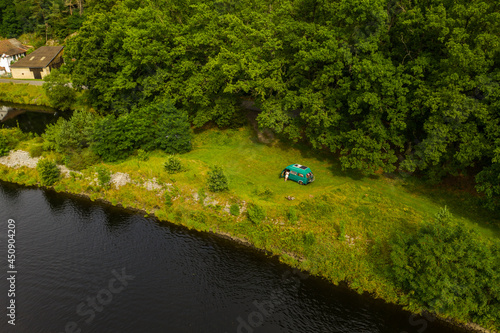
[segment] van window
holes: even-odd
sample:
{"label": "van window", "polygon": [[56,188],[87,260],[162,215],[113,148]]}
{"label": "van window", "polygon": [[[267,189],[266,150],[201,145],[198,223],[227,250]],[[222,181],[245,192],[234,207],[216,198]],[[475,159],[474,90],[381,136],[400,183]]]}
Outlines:
{"label": "van window", "polygon": [[290,171],[290,174],[295,175],[297,175],[297,172],[293,171]]}
{"label": "van window", "polygon": [[300,178],[301,177],[305,177],[301,174],[298,174]]}

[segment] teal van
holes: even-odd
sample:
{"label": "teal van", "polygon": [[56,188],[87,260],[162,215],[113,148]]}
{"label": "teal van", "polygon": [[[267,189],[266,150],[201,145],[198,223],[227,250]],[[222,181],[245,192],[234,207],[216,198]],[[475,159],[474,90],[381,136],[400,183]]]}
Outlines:
{"label": "teal van", "polygon": [[280,178],[284,178],[287,171],[288,173],[288,180],[296,181],[301,185],[305,185],[314,181],[314,175],[309,167],[298,164],[293,164],[286,167],[280,174]]}

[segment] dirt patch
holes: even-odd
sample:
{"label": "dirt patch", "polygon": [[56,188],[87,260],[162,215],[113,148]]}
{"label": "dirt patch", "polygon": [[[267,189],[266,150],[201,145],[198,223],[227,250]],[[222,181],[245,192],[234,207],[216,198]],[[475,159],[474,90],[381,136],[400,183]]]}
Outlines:
{"label": "dirt patch", "polygon": [[29,153],[21,150],[17,150],[15,151],[11,151],[9,155],[0,158],[0,164],[6,165],[7,167],[14,168],[18,168],[24,166],[31,168],[35,168],[40,158],[30,158]]}
{"label": "dirt patch", "polygon": [[111,175],[111,183],[114,184],[117,189],[120,187],[125,185],[131,182],[130,176],[129,175],[125,173],[118,172]]}

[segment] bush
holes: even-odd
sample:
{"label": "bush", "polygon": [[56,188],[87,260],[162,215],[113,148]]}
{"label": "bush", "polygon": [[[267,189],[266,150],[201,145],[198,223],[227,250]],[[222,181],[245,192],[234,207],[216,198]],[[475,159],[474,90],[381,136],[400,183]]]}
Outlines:
{"label": "bush", "polygon": [[65,156],[64,164],[70,169],[80,171],[98,163],[100,159],[91,149],[87,148],[80,151],[76,151]]}
{"label": "bush", "polygon": [[103,166],[100,166],[96,168],[97,173],[98,181],[99,186],[108,189],[111,181],[111,174],[110,170]]}
{"label": "bush", "polygon": [[181,172],[183,168],[180,159],[174,156],[169,156],[167,159],[167,160],[164,165],[164,167],[167,172],[172,174],[173,173]]}
{"label": "bush", "polygon": [[266,215],[265,211],[261,206],[254,204],[252,204],[247,210],[248,216],[251,222],[256,223],[254,224],[259,224],[265,219]]}
{"label": "bush", "polygon": [[43,150],[43,145],[37,144],[39,145],[31,145],[28,150],[30,157],[34,158],[39,157],[42,155],[44,148]]}
{"label": "bush", "polygon": [[148,114],[153,114],[158,118],[155,119],[154,133],[155,141],[154,147],[161,149],[170,154],[174,154],[187,152],[191,150],[192,146],[191,142],[192,138],[192,132],[188,118],[187,112],[176,109],[171,103],[162,102],[151,106],[142,111]]}
{"label": "bush", "polygon": [[240,213],[240,208],[238,204],[234,204],[230,206],[230,211],[231,215],[236,216],[238,216]]}
{"label": "bush", "polygon": [[10,150],[14,149],[19,142],[27,138],[27,135],[21,131],[18,127],[14,127],[16,128],[4,129],[5,128],[0,129],[0,156],[4,156],[9,154]]}
{"label": "bush", "polygon": [[5,156],[9,154],[10,148],[6,138],[2,135],[0,133],[0,157],[3,156]]}
{"label": "bush", "polygon": [[498,161],[494,162],[489,166],[485,168],[475,176],[476,182],[476,191],[485,193],[485,204],[489,209],[496,210],[500,209],[500,158]]}
{"label": "bush", "polygon": [[166,103],[157,103],[144,108],[137,109],[127,114],[124,114],[116,118],[109,116],[100,121],[97,125],[94,137],[95,142],[93,146],[94,151],[106,161],[115,161],[126,158],[136,149],[142,149],[146,151],[157,149],[161,149],[170,154],[188,152],[191,148],[191,140],[192,134],[186,113],[178,110],[170,104]]}
{"label": "bush", "polygon": [[79,111],[75,111],[69,120],[60,117],[56,124],[48,125],[45,132],[42,136],[44,140],[44,149],[49,150],[54,150],[58,152],[69,152],[81,150],[90,146],[94,133],[95,124],[97,120],[96,116],[89,112]]}
{"label": "bush", "polygon": [[71,82],[68,76],[64,75],[60,71],[56,69],[52,69],[50,74],[44,78],[43,88],[47,96],[52,107],[61,110],[68,110],[72,108],[75,102],[76,98],[76,93],[74,89],[70,86]]}
{"label": "bush", "polygon": [[59,180],[60,176],[60,171],[55,162],[45,159],[40,159],[37,164],[36,168],[38,173],[40,177],[40,182],[42,186],[52,186],[55,182]]}
{"label": "bush", "polygon": [[218,166],[213,166],[208,173],[208,187],[211,192],[220,192],[225,191],[229,189],[228,185],[228,181],[227,178],[224,173],[222,167]]}
{"label": "bush", "polygon": [[500,258],[499,251],[483,242],[477,233],[452,221],[448,209],[443,209],[438,214],[434,223],[423,226],[416,234],[397,237],[393,242],[391,256],[393,264],[393,274],[401,288],[407,292],[413,294],[417,301],[422,307],[445,316],[450,316],[467,321],[483,324],[500,320]]}
{"label": "bush", "polygon": [[138,149],[136,152],[137,159],[144,162],[149,160],[149,153],[145,151],[142,149]]}

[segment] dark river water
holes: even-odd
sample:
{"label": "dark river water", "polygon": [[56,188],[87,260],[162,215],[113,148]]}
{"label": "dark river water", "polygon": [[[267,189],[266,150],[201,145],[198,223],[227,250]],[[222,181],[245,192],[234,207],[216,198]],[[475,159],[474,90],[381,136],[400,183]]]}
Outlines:
{"label": "dark river water", "polygon": [[[195,232],[120,209],[44,190],[28,188],[0,182],[0,301],[1,305],[0,332],[38,333],[85,332],[245,332],[352,332],[431,333],[462,332],[426,318],[414,316],[395,307],[329,284],[322,280],[296,271],[257,251],[210,234]],[[15,230],[15,262],[8,262],[9,227]],[[6,308],[15,300],[15,326],[8,323],[11,310]]]}
{"label": "dark river water", "polygon": [[47,107],[27,105],[11,103],[0,101],[0,127],[10,128],[19,126],[22,131],[27,133],[30,132],[35,133],[40,135],[44,132],[47,125],[55,123],[60,116],[67,118],[71,116],[71,112],[61,112],[51,108]]}

